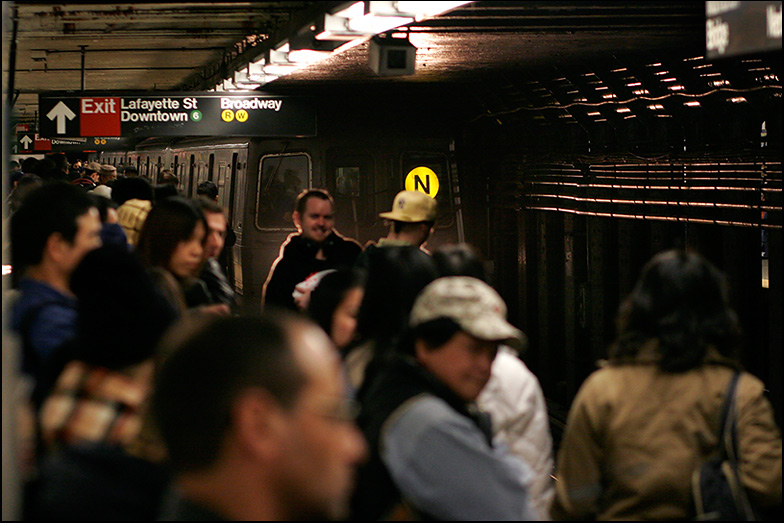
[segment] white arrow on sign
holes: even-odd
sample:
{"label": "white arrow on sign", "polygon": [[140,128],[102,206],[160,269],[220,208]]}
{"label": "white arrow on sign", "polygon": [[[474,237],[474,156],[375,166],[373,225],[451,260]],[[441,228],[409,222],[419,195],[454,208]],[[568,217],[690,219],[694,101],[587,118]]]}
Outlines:
{"label": "white arrow on sign", "polygon": [[71,121],[76,115],[62,100],[47,114],[47,119],[53,120],[57,119],[57,134],[65,134],[66,130],[66,118]]}
{"label": "white arrow on sign", "polygon": [[24,135],[20,140],[20,141],[24,147],[25,151],[30,149],[30,145],[33,141],[28,135]]}

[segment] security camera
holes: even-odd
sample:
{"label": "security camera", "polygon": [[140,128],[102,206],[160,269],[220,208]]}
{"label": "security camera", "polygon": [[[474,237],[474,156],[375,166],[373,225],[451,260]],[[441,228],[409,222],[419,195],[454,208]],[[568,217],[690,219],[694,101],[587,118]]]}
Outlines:
{"label": "security camera", "polygon": [[414,74],[415,70],[416,56],[416,52],[417,48],[410,43],[408,39],[387,37],[387,38],[374,37],[370,42],[369,49],[369,66],[375,73],[381,76],[397,76]]}

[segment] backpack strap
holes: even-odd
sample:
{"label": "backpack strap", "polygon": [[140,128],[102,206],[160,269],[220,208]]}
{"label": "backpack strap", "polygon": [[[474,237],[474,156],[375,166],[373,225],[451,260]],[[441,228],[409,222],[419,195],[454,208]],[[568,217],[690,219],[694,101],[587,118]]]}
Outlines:
{"label": "backpack strap", "polygon": [[727,387],[723,404],[719,428],[719,433],[718,448],[721,449],[722,457],[729,459],[734,463],[736,463],[737,448],[735,440],[735,393],[740,375],[739,371],[735,369]]}
{"label": "backpack strap", "polygon": [[722,412],[719,440],[719,447],[724,458],[727,462],[725,466],[729,465],[734,473],[727,476],[738,481],[732,490],[735,504],[743,519],[747,521],[756,521],[755,514],[744,487],[741,483],[740,474],[738,468],[738,452],[736,428],[736,390],[740,375],[739,371],[735,370],[728,386]]}

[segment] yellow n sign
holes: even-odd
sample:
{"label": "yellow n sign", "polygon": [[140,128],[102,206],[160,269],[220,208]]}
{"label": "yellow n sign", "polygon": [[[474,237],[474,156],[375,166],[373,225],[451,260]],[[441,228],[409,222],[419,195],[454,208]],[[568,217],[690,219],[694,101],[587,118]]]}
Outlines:
{"label": "yellow n sign", "polygon": [[417,191],[422,192],[434,198],[438,192],[440,186],[438,178],[435,172],[429,168],[424,166],[420,166],[415,168],[408,173],[405,180],[405,189],[411,191]]}

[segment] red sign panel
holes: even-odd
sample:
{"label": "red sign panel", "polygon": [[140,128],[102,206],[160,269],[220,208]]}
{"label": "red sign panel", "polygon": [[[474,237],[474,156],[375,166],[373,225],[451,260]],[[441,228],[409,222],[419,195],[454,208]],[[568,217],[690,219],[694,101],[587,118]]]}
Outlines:
{"label": "red sign panel", "polygon": [[39,137],[38,134],[35,134],[34,145],[34,151],[52,151],[52,143],[50,139],[42,138]]}
{"label": "red sign panel", "polygon": [[116,98],[95,97],[93,98],[81,98],[80,111],[80,132],[81,136],[94,136],[117,137],[121,136],[120,98]]}

